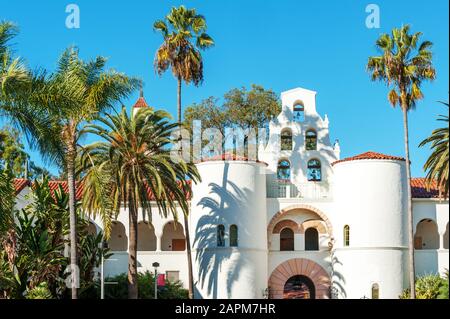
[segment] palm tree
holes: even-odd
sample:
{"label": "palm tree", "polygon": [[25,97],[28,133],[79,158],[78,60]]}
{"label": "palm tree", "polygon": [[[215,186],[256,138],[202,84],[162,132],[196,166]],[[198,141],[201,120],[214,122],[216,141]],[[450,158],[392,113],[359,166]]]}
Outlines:
{"label": "palm tree", "polygon": [[[432,132],[431,136],[422,141],[419,146],[422,147],[428,144],[431,144],[432,153],[424,165],[424,170],[427,171],[427,186],[430,187],[436,181],[441,196],[445,198],[448,197],[449,191],[449,182],[448,178],[449,170],[449,115],[440,115],[437,121],[442,121],[447,123],[446,127],[436,129]],[[449,107],[449,103],[442,102],[445,106]]]}
{"label": "palm tree", "polygon": [[[70,245],[72,289],[72,298],[76,299],[78,278],[76,268],[77,263],[76,210],[75,159],[77,155],[77,142],[80,137],[79,132],[80,125],[84,122],[94,120],[104,111],[113,107],[114,103],[128,96],[139,85],[137,80],[111,70],[105,70],[106,58],[98,57],[91,61],[85,62],[79,58],[78,48],[68,48],[61,56],[55,73],[48,75],[44,72],[35,75],[21,67],[15,67],[19,71],[23,69],[23,73],[3,71],[4,75],[2,83],[5,88],[0,109],[20,126],[45,158],[50,162],[57,163],[67,174],[69,193],[70,225]],[[8,63],[10,70],[16,63],[17,59]],[[25,75],[12,77],[17,73]]]}
{"label": "palm tree", "polygon": [[137,230],[138,208],[151,220],[151,201],[156,201],[160,212],[165,218],[171,213],[177,220],[177,203],[181,208],[185,216],[189,208],[186,194],[191,191],[187,178],[195,181],[199,179],[195,165],[182,162],[176,163],[171,160],[169,147],[171,142],[170,136],[178,124],[169,123],[167,112],[148,109],[141,109],[133,116],[129,117],[124,107],[121,113],[116,115],[108,115],[99,121],[102,125],[88,125],[84,130],[103,138],[106,142],[99,142],[86,146],[81,157],[81,163],[85,168],[83,205],[86,210],[99,215],[106,221],[105,230],[109,234],[111,216],[118,216],[121,202],[129,212],[129,254],[128,277],[128,295],[130,299],[138,298],[137,273],[137,243],[138,237]]}
{"label": "palm tree", "polygon": [[[200,52],[215,45],[213,39],[206,33],[207,27],[205,18],[197,13],[195,9],[188,9],[183,6],[177,8],[173,7],[171,11],[165,18],[165,20],[159,20],[154,23],[154,29],[161,32],[164,41],[157,51],[155,59],[155,69],[160,76],[170,68],[178,84],[177,94],[178,108],[178,120],[179,126],[181,129],[182,117],[182,111],[181,90],[183,81],[187,84],[192,82],[195,86],[199,86],[203,80],[203,60]],[[189,282],[189,298],[193,299],[193,277],[190,239],[188,218],[185,214],[184,221],[186,235]]]}
{"label": "palm tree", "polygon": [[409,278],[411,290],[411,298],[415,300],[415,269],[414,262],[413,219],[411,190],[411,177],[409,152],[408,111],[415,108],[417,101],[423,98],[423,94],[420,88],[423,81],[428,80],[434,80],[435,76],[435,70],[432,65],[432,53],[430,50],[432,43],[428,41],[424,41],[419,44],[419,41],[422,34],[419,32],[412,34],[409,33],[410,27],[407,25],[392,30],[391,34],[382,34],[375,44],[382,55],[369,57],[367,67],[373,81],[384,81],[390,89],[388,96],[388,100],[393,107],[399,105],[403,114],[404,140],[406,165],[407,189],[407,202],[409,241]]}

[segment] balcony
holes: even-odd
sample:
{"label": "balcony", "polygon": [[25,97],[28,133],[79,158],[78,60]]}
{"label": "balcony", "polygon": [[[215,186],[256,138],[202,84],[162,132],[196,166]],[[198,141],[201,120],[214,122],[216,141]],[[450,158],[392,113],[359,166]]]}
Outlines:
{"label": "balcony", "polygon": [[267,198],[288,198],[310,200],[324,200],[331,199],[331,193],[330,188],[328,183],[322,182],[310,182],[306,183],[294,184],[290,182],[278,181],[267,185]]}

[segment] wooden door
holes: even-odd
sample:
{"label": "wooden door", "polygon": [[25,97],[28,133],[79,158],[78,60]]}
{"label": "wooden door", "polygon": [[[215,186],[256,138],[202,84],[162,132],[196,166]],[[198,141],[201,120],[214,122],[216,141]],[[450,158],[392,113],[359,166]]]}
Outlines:
{"label": "wooden door", "polygon": [[184,251],[185,249],[186,244],[185,243],[185,239],[172,239],[172,251]]}
{"label": "wooden door", "polygon": [[418,250],[423,249],[423,246],[422,237],[418,236],[417,235],[414,239],[414,248]]}

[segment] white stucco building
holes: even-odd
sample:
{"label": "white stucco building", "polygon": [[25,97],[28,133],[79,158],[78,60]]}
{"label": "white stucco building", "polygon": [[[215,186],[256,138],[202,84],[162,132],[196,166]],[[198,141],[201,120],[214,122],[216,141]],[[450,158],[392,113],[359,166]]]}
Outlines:
{"label": "white stucco building", "polygon": [[[271,122],[268,145],[260,148],[258,162],[226,156],[203,161],[197,165],[203,181],[193,186],[189,223],[194,269],[195,295],[201,298],[397,298],[408,285],[408,246],[405,160],[399,157],[370,152],[344,159],[340,159],[340,147],[338,142],[331,143],[327,116],[322,117],[316,110],[316,92],[299,88],[281,93],[282,113]],[[424,179],[416,178],[412,180],[416,271],[417,275],[442,272],[449,267],[449,221],[448,200],[438,199],[436,190],[426,191]],[[187,262],[184,230],[182,223],[160,217],[155,204],[152,221],[140,220],[138,231],[138,271],[152,270],[152,262],[160,262],[159,272],[164,272],[169,280],[179,279],[187,286]],[[105,264],[107,276],[127,272],[128,252],[128,214],[123,210],[114,225],[109,245],[114,254]],[[25,184],[17,188],[20,198],[29,191]],[[148,107],[142,96],[134,107]],[[101,222],[95,220],[96,228],[101,228]]]}

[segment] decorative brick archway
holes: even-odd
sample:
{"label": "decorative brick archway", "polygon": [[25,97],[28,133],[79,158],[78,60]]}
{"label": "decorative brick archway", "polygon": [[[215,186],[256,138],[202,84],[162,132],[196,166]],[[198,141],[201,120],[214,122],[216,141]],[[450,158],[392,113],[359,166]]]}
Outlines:
{"label": "decorative brick archway", "polygon": [[286,261],[278,266],[272,273],[269,279],[268,285],[270,289],[270,299],[282,299],[286,282],[292,277],[298,275],[302,275],[307,277],[314,283],[316,299],[330,299],[330,286],[331,282],[328,273],[318,264],[312,260],[301,258],[294,258]]}
{"label": "decorative brick archway", "polygon": [[268,234],[268,241],[270,244],[271,235],[275,226],[281,219],[285,215],[295,210],[305,210],[310,211],[318,215],[325,223],[327,230],[328,234],[329,234],[331,239],[333,239],[333,230],[332,225],[326,214],[320,210],[310,205],[300,204],[295,204],[287,207],[277,212],[271,219],[269,223],[267,228]]}

